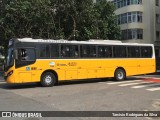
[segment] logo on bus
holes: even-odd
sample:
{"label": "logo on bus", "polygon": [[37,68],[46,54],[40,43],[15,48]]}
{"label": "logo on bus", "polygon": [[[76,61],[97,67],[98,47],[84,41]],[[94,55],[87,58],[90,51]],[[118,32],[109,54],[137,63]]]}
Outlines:
{"label": "logo on bus", "polygon": [[50,66],[54,66],[55,64],[55,62],[50,62],[49,64]]}
{"label": "logo on bus", "polygon": [[30,71],[30,67],[26,67],[26,71]]}

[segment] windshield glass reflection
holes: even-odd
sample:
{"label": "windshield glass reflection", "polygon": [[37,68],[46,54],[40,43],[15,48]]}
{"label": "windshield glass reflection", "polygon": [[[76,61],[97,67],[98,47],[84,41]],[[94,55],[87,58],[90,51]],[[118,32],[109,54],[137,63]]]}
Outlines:
{"label": "windshield glass reflection", "polygon": [[7,59],[6,64],[6,66],[7,68],[13,65],[13,48],[9,48],[8,51]]}

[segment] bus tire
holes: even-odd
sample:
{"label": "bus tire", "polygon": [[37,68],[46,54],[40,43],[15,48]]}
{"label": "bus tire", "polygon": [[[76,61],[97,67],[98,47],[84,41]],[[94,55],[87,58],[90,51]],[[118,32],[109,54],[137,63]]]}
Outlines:
{"label": "bus tire", "polygon": [[125,79],[126,75],[124,70],[120,68],[116,69],[114,76],[114,79],[118,81],[121,81]]}
{"label": "bus tire", "polygon": [[56,78],[54,74],[50,72],[45,72],[47,73],[43,73],[41,77],[41,85],[44,87],[51,87],[56,84]]}

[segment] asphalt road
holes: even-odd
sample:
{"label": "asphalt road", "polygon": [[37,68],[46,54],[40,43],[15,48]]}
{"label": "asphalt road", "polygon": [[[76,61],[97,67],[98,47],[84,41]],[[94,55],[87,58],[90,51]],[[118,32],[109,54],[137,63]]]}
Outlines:
{"label": "asphalt road", "polygon": [[[125,81],[121,82],[116,82],[110,79],[96,80],[72,81],[62,82],[57,86],[45,88],[39,86],[35,84],[6,84],[1,77],[0,82],[0,111],[59,111],[160,111],[160,75],[151,75],[147,76],[133,77],[129,78]],[[66,118],[66,117],[62,119],[71,120],[77,120],[75,119],[84,120],[125,120],[147,120],[145,119],[152,120],[156,120],[160,119],[160,118],[145,117],[137,118],[109,117],[78,117]],[[60,120],[63,118],[55,117],[53,118],[23,118],[23,120],[37,120],[50,119],[56,120],[56,119]]]}

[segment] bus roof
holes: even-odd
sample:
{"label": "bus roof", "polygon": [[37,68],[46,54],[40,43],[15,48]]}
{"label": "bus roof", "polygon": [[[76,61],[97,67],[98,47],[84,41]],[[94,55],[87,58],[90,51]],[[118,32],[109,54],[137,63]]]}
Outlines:
{"label": "bus roof", "polygon": [[25,38],[17,38],[19,39],[15,39],[19,42],[28,42],[43,43],[67,43],[82,44],[100,44],[105,45],[103,44],[108,45],[106,44],[111,45],[109,44],[113,45],[111,44],[116,45],[133,45],[137,46],[140,45],[145,46],[152,45],[153,47],[153,44],[149,44],[135,43],[123,43],[119,40],[101,40],[93,39],[85,41],[74,41],[76,40],[72,41],[62,39],[58,40],[48,39],[39,39]]}

